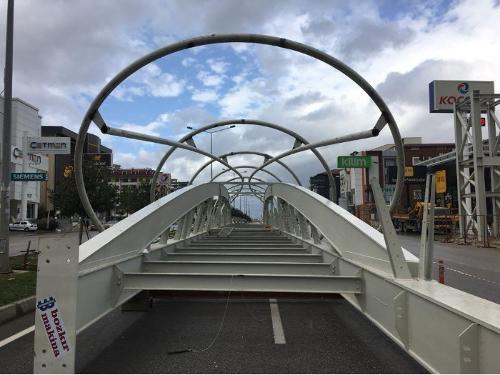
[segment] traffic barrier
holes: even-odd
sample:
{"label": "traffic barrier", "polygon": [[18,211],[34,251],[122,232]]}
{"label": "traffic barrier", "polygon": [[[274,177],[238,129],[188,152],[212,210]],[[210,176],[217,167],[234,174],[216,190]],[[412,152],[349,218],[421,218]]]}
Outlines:
{"label": "traffic barrier", "polygon": [[445,269],[443,260],[438,260],[438,279],[439,283],[444,284],[445,284]]}

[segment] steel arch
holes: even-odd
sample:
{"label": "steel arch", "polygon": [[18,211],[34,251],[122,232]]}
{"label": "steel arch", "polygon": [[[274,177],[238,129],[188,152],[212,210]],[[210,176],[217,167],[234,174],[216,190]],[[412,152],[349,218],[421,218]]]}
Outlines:
{"label": "steel arch", "polygon": [[[391,209],[393,209],[400,197],[402,191],[404,174],[403,168],[404,164],[404,150],[399,130],[390,110],[376,90],[360,75],[341,61],[319,50],[304,44],[282,38],[264,35],[252,34],[235,34],[217,35],[211,35],[198,37],[178,42],[159,49],[140,58],[125,68],[109,81],[93,100],[88,109],[82,121],[77,139],[75,151],[75,176],[78,192],[86,213],[96,225],[100,231],[104,229],[92,208],[84,184],[82,167],[83,161],[83,147],[87,132],[92,121],[100,128],[101,132],[110,134],[121,135],[117,131],[106,124],[98,111],[99,108],[104,101],[119,84],[142,67],[158,59],[179,51],[199,46],[236,42],[262,44],[284,48],[304,54],[326,63],[344,74],[357,84],[372,100],[380,110],[385,123],[378,127],[377,126],[372,130],[373,136],[377,135],[384,126],[388,124],[394,140],[396,151],[396,157],[398,168],[395,192],[391,204]],[[193,151],[197,149],[177,145],[180,147]],[[128,132],[122,131],[121,136]],[[170,145],[176,144],[170,140]],[[197,152],[205,154],[199,150]]]}
{"label": "steel arch", "polygon": [[[266,153],[259,152],[255,151],[237,151],[235,152],[230,152],[219,156],[220,159],[224,158],[228,156],[243,155],[247,154],[254,155],[262,156],[271,160],[272,156]],[[213,163],[213,160],[209,160],[209,161],[199,168],[191,178],[187,185],[191,185],[198,175],[208,166]],[[280,160],[276,162],[285,168],[292,176],[295,180],[299,186],[302,186],[300,181],[294,172],[283,162]]]}
{"label": "steel arch", "polygon": [[[251,119],[235,119],[233,120],[225,120],[206,125],[187,134],[179,140],[180,143],[185,142],[192,138],[196,135],[210,129],[223,126],[232,125],[253,125],[265,127],[277,130],[289,135],[303,144],[310,144],[304,137],[293,131],[276,124],[259,120]],[[172,154],[177,148],[175,147],[171,147],[160,161],[153,176],[151,184],[152,186],[150,193],[150,200],[155,201],[155,192],[153,188],[156,184],[159,177],[159,174],[165,163]],[[317,150],[313,149],[311,150],[324,168],[330,183],[330,186],[335,187],[335,181],[327,162]]]}

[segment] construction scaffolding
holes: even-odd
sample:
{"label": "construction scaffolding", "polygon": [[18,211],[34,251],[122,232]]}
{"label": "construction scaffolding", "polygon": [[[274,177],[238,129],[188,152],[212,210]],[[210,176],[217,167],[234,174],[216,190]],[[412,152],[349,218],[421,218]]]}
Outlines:
{"label": "construction scaffolding", "polygon": [[[497,212],[500,208],[500,156],[497,155],[500,139],[497,128],[500,128],[500,122],[495,113],[495,107],[500,104],[500,94],[483,94],[475,90],[466,96],[464,100],[454,105],[454,119],[456,155],[457,181],[460,235],[463,239],[472,233],[477,237],[478,241],[488,247],[489,227],[493,236],[498,236]],[[485,173],[490,173],[491,179],[490,185],[486,187]],[[482,127],[487,127],[487,140],[483,141]],[[491,207],[492,212],[488,216],[487,205]],[[486,114],[486,118],[481,117],[482,112]],[[488,217],[492,218],[489,224]]]}

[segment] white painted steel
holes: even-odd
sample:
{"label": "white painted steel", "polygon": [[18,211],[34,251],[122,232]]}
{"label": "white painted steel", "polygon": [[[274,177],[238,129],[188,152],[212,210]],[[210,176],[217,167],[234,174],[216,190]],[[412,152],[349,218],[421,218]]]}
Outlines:
{"label": "white painted steel", "polygon": [[[332,246],[334,250],[345,258],[356,262],[365,267],[373,268],[392,276],[392,270],[383,234],[377,230],[332,202],[307,189],[290,184],[282,183],[277,183],[270,186],[266,191],[265,200],[274,196],[286,203],[291,205],[319,230],[324,237]],[[418,259],[409,252],[403,249],[403,252],[406,262],[417,263]],[[294,236],[295,230],[284,230]]]}
{"label": "white painted steel", "polygon": [[[361,277],[363,281],[363,294],[342,294],[345,298],[389,337],[431,372],[454,373],[476,372],[483,373],[499,373],[500,367],[498,356],[500,349],[500,305],[433,281],[415,278],[397,279],[390,268],[385,244],[382,235],[349,213],[314,193],[289,184],[273,184],[266,192],[266,203],[277,198],[292,206],[307,218],[319,234],[323,235],[328,244],[316,244],[326,259],[331,259],[336,275]],[[417,275],[416,258],[402,249],[413,276]],[[289,231],[287,235],[313,247],[314,242],[306,241]],[[340,256],[335,255],[334,250],[339,251]]]}
{"label": "white painted steel", "polygon": [[273,329],[274,337],[275,344],[286,344],[286,341],[280,315],[278,304],[276,299],[273,298],[269,300],[270,304],[271,316]]}

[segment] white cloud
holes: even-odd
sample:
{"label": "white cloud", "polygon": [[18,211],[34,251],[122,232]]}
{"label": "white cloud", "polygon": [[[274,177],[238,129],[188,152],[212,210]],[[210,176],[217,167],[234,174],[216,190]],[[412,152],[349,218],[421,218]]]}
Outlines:
{"label": "white cloud", "polygon": [[[118,8],[115,3],[95,0],[75,0],[71,2],[45,2],[24,0],[16,3],[16,28],[14,94],[39,107],[45,124],[62,125],[76,129],[93,97],[109,79],[131,62],[162,44],[199,35],[234,31],[270,34],[302,42],[337,57],[355,69],[374,87],[380,91],[396,118],[403,136],[424,136],[424,141],[453,141],[452,122],[448,115],[429,114],[427,107],[427,84],[434,79],[468,79],[495,80],[499,87],[500,41],[497,36],[499,31],[500,7],[493,1],[464,0],[443,4],[439,2],[407,2],[408,13],[401,13],[397,3],[393,7],[394,15],[383,14],[377,2],[364,2],[287,0],[263,1],[206,0],[197,2],[176,1],[148,3],[147,8],[139,1],[122,0]],[[224,118],[256,118],[273,122],[289,128],[314,141],[371,128],[378,115],[378,109],[355,83],[325,64],[280,48],[250,44],[237,43],[223,46],[207,46],[182,52],[177,59],[168,57],[143,68],[113,92],[113,98],[128,102],[119,104],[132,112],[141,113],[144,124],[120,118],[121,127],[154,135],[178,137],[185,132],[187,124],[197,127]],[[276,132],[249,126],[240,127],[214,135],[214,148],[217,153],[253,148],[275,155],[290,148],[293,140]],[[154,166],[164,149],[143,146],[122,150],[120,140],[112,143],[117,150],[116,159],[121,159],[133,166],[147,165]],[[386,128],[378,138],[320,149],[332,167],[338,154],[370,148],[392,140]],[[203,158],[197,155],[178,151],[166,167],[178,178],[188,179]],[[308,177],[321,171],[322,167],[309,152],[285,160],[295,167],[304,184],[308,185]],[[208,150],[210,137],[199,135],[196,140],[198,147]],[[164,97],[170,111],[162,116],[158,105],[159,99]],[[199,103],[213,103],[218,112],[210,112]],[[286,173],[276,166],[276,172],[286,179]],[[248,158],[248,163],[259,163],[257,159]],[[92,28],[87,25],[86,19],[92,19]],[[155,104],[148,107],[147,99]],[[4,57],[0,53],[0,67]],[[132,102],[140,97],[140,104]]]}
{"label": "white cloud", "polygon": [[206,71],[201,71],[197,74],[197,78],[206,86],[212,86],[216,87],[221,85],[224,81],[224,77],[220,75],[212,74]]}
{"label": "white cloud", "polygon": [[196,61],[197,60],[191,57],[187,57],[182,60],[181,63],[184,67],[188,67],[193,65]]}
{"label": "white cloud", "polygon": [[212,102],[216,101],[218,99],[218,95],[215,91],[207,90],[202,91],[198,90],[195,90],[192,96],[192,100],[199,102],[205,103]]}
{"label": "white cloud", "polygon": [[227,70],[230,64],[221,59],[208,59],[207,62],[211,70],[218,74],[224,74]]}

